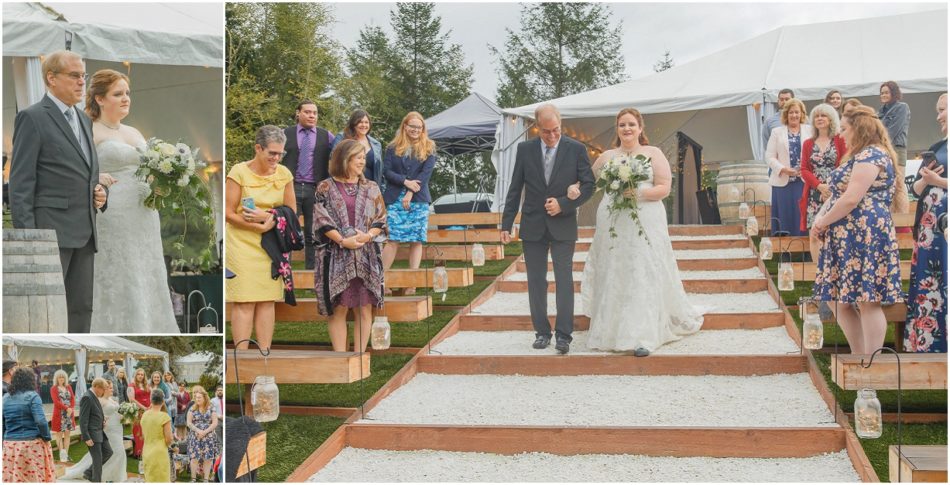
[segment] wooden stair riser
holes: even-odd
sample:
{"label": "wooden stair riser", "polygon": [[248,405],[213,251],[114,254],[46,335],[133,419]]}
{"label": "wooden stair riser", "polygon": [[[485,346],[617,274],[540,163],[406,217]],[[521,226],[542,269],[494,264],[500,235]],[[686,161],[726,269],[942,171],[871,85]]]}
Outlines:
{"label": "wooden stair riser", "polygon": [[[414,322],[423,320],[432,315],[432,302],[431,297],[421,296],[412,296],[408,297],[386,297],[384,307],[376,312],[380,315],[387,316],[391,322]],[[291,322],[320,321],[326,321],[326,317],[319,314],[316,300],[311,298],[297,298],[297,306],[291,306],[282,302],[275,303],[276,321]],[[353,311],[348,314],[348,320],[353,321]],[[227,306],[228,315],[230,315],[230,302]]]}
{"label": "wooden stair riser", "polygon": [[[384,283],[388,288],[418,288],[431,287],[433,283],[434,268],[412,270],[408,269],[394,269],[386,272]],[[449,287],[460,287],[469,286],[474,283],[474,271],[472,267],[466,268],[446,268]],[[314,270],[296,270],[294,274],[294,284],[299,289],[314,289]]]}
{"label": "wooden stair riser", "polygon": [[[891,354],[880,354],[875,356],[873,364],[865,369],[861,364],[862,360],[867,364],[870,356],[847,354],[831,355],[832,380],[841,388],[847,390],[857,390],[865,387],[880,390],[896,390],[898,386],[898,376],[897,358]],[[901,365],[901,389],[906,390],[937,389],[947,389],[947,354],[918,354],[906,353],[900,355]]]}
{"label": "wooden stair riser", "polygon": [[[801,355],[656,355],[645,358],[617,354],[619,355],[596,355],[482,356],[421,356],[418,363],[420,373],[452,375],[501,375],[556,376],[607,375],[666,376],[670,375],[689,376],[721,375],[728,376],[753,376],[802,373],[806,367],[806,359]],[[525,348],[531,343],[526,341]]]}
{"label": "wooden stair riser", "polygon": [[[471,245],[425,245],[423,251],[423,259],[429,261],[437,259],[442,259],[450,261],[471,261]],[[485,244],[483,247],[485,251],[486,261],[504,260],[504,246],[500,244]],[[402,244],[397,251],[396,260],[409,260],[409,249],[408,245]],[[292,261],[304,261],[305,257],[303,251],[293,251]]]}
{"label": "wooden stair riser", "polygon": [[899,457],[897,445],[888,445],[889,481],[893,483],[902,482],[947,483],[947,470],[948,462],[946,445],[905,445],[901,447]]}
{"label": "wooden stair riser", "polygon": [[370,354],[366,353],[287,350],[271,350],[265,367],[265,360],[257,349],[237,351],[238,376],[235,377],[233,359],[226,364],[226,381],[233,383],[239,376],[241,384],[253,383],[257,375],[272,375],[278,384],[313,384],[352,383],[370,375]]}
{"label": "wooden stair riser", "polygon": [[[792,253],[798,253],[809,252],[809,236],[796,236],[794,237],[771,237],[774,254],[778,254],[783,250]],[[914,244],[913,235],[910,233],[897,233],[897,237],[899,249],[913,249]]]}

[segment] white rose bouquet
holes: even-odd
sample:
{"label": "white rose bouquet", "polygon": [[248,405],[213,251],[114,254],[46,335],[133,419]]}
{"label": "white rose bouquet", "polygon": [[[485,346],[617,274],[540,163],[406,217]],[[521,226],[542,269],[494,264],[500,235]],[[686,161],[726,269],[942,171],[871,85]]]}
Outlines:
{"label": "white rose bouquet", "polygon": [[197,174],[198,170],[204,168],[205,164],[197,158],[198,149],[193,149],[183,143],[172,144],[156,138],[151,138],[144,149],[140,149],[140,156],[141,164],[136,174],[152,189],[143,202],[146,207],[157,209],[165,206],[170,202],[176,202],[180,204],[188,203],[199,189],[206,189],[204,183]]}
{"label": "white rose bouquet", "polygon": [[[612,158],[605,163],[596,182],[596,189],[603,191],[605,197],[609,197],[610,203],[608,208],[611,215],[623,212],[628,212],[631,218],[637,223],[640,234],[644,235],[644,230],[638,214],[636,197],[628,197],[624,194],[629,191],[636,192],[639,183],[649,179],[652,168],[649,158],[641,154],[634,157],[623,155]],[[615,229],[611,224],[609,235],[613,238],[617,237]]]}

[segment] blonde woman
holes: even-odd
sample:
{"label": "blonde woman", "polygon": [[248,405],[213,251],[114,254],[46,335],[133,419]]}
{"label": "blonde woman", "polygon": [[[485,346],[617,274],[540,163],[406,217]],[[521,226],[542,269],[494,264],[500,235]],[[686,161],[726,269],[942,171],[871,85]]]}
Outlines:
{"label": "blonde woman", "polygon": [[69,461],[68,451],[71,431],[75,429],[75,396],[69,385],[67,373],[61,369],[54,372],[53,385],[50,389],[50,396],[54,405],[51,426],[59,451],[59,460],[64,463]]}
{"label": "blonde woman", "polygon": [[771,133],[765,155],[766,161],[770,169],[769,183],[772,187],[771,214],[778,223],[773,223],[771,232],[773,236],[778,235],[799,236],[804,234],[801,227],[799,203],[801,199],[805,184],[801,176],[801,158],[803,142],[812,136],[812,127],[805,123],[806,111],[803,102],[793,97],[785,103],[780,116],[782,125],[773,129]]}
{"label": "blonde woman", "polygon": [[[384,157],[384,174],[388,184],[383,195],[387,211],[387,220],[390,232],[389,239],[383,250],[383,261],[385,270],[390,269],[395,259],[399,244],[405,242],[409,243],[409,268],[419,269],[423,253],[423,245],[427,240],[429,205],[432,201],[428,184],[436,163],[435,144],[428,138],[424,118],[417,112],[411,112],[404,117],[394,140],[387,148]],[[404,294],[413,295],[416,288],[407,288]]]}
{"label": "blonde woman", "polygon": [[219,453],[216,436],[214,432],[218,425],[219,417],[217,411],[211,404],[210,398],[206,390],[201,386],[194,386],[192,392],[194,403],[189,410],[187,415],[188,439],[188,451],[190,462],[192,482],[196,481],[198,473],[199,461],[204,473],[203,481],[208,482],[211,475],[212,466]]}

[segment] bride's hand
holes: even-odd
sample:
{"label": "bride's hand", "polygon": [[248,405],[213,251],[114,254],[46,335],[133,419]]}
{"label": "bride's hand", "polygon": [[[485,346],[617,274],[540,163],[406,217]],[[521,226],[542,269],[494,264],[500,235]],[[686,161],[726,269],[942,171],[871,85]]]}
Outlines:
{"label": "bride's hand", "polygon": [[569,186],[567,193],[567,198],[571,200],[575,200],[579,198],[581,194],[579,187],[581,182],[577,182]]}
{"label": "bride's hand", "polygon": [[623,192],[623,196],[626,198],[631,199],[639,199],[641,198],[641,194],[639,190],[640,189],[628,189]]}
{"label": "bride's hand", "polygon": [[107,173],[99,173],[99,184],[109,188],[119,180]]}

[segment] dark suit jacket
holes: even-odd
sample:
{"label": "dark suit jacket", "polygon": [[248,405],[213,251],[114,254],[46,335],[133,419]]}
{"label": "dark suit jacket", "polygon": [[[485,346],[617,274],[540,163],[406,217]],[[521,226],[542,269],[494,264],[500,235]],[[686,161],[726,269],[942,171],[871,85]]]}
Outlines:
{"label": "dark suit jacket", "polygon": [[[545,182],[541,140],[537,138],[519,144],[502,220],[502,229],[510,232],[520,205],[522,208],[520,239],[528,241],[542,241],[547,228],[554,240],[569,241],[577,239],[576,210],[593,195],[595,181],[586,146],[566,136],[562,136],[559,142],[549,184]],[[562,211],[554,217],[548,216],[544,206],[549,197],[556,198]],[[567,187],[580,181],[581,196],[574,201],[567,198]],[[519,201],[524,190],[524,206]]]}
{"label": "dark suit jacket", "polygon": [[[315,127],[314,160],[314,183],[318,183],[329,177],[328,164],[320,161],[325,159],[328,163],[331,150],[330,135],[328,131],[319,127]],[[285,150],[286,154],[281,162],[287,167],[294,176],[296,182],[296,175],[299,156],[300,152],[297,142],[297,124],[286,127],[284,131],[286,138]],[[323,153],[318,153],[318,150],[323,150]]]}
{"label": "dark suit jacket", "polygon": [[78,118],[92,158],[87,162],[73,131],[55,103],[47,95],[39,102],[19,112],[15,119],[9,189],[13,227],[20,228],[55,229],[60,248],[81,248],[92,238],[96,244],[96,212],[93,200],[93,192],[98,183],[99,169],[93,138],[91,122],[85,114],[79,113]]}
{"label": "dark suit jacket", "polygon": [[92,440],[97,443],[105,441],[104,429],[104,413],[98,398],[91,388],[83,395],[80,401],[80,409],[79,418],[82,437],[83,441]]}
{"label": "dark suit jacket", "polygon": [[387,183],[384,194],[384,200],[387,205],[397,201],[400,193],[405,188],[403,184],[406,180],[418,180],[421,186],[420,191],[413,195],[412,202],[420,202],[431,203],[432,199],[429,190],[429,182],[436,163],[436,157],[435,152],[423,161],[412,159],[408,156],[397,156],[393,147],[386,148],[383,166]]}

